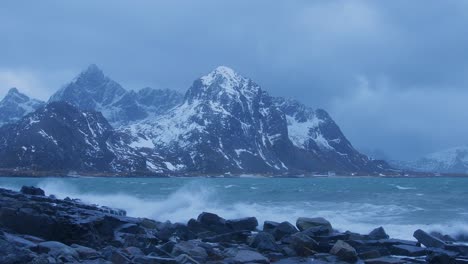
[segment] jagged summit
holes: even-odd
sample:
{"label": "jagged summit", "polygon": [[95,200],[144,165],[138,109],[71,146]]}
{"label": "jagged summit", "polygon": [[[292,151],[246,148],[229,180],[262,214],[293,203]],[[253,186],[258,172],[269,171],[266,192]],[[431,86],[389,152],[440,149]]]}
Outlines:
{"label": "jagged summit", "polygon": [[65,86],[53,95],[50,98],[49,102],[58,101],[65,101],[85,110],[97,110],[102,111],[103,107],[113,104],[121,98],[126,92],[126,91],[121,85],[107,77],[104,74],[95,64],[91,64],[87,69],[82,72],[69,84]]}
{"label": "jagged summit", "polygon": [[87,68],[78,75],[77,79],[81,79],[80,78],[84,79],[88,79],[101,80],[106,78],[106,77],[101,69],[95,64],[90,64]]}
{"label": "jagged summit", "polygon": [[196,80],[186,93],[185,100],[190,103],[196,100],[207,100],[215,102],[234,102],[245,101],[246,97],[251,98],[260,91],[260,87],[250,79],[239,74],[229,67],[223,66],[219,66],[209,73]]}
{"label": "jagged summit", "polygon": [[19,90],[15,87],[11,88],[10,88],[6,95],[2,101],[2,102],[7,103],[5,102],[18,103],[23,103],[28,101],[31,99],[26,95],[24,94],[19,92]]}
{"label": "jagged summit", "polygon": [[49,102],[60,101],[64,101],[68,102],[82,110],[93,110],[102,112],[108,121],[116,127],[147,118],[156,116],[178,104],[182,99],[182,95],[175,92],[162,91],[154,89],[148,88],[143,89],[137,92],[124,89],[121,85],[105,75],[103,71],[95,64],[91,64],[83,71],[70,83],[51,96]]}
{"label": "jagged summit", "polygon": [[22,93],[16,88],[11,88],[6,95],[0,102],[0,126],[9,123],[14,122],[18,120],[25,115],[34,111],[44,104],[43,102],[35,99],[32,99],[26,95]]}
{"label": "jagged summit", "polygon": [[230,68],[226,66],[219,66],[216,68],[208,74],[200,78],[203,84],[207,86],[211,85],[215,82],[218,81],[222,81],[234,83],[234,85],[239,83],[241,79],[245,79],[231,68]]}
{"label": "jagged summit", "polygon": [[12,89],[11,87],[7,93],[8,94],[18,94],[19,92],[19,91],[16,87],[12,87]]}

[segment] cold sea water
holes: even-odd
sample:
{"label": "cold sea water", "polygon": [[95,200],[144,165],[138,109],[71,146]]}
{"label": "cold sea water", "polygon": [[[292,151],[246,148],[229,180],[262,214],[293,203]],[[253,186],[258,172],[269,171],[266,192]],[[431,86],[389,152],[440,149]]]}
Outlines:
{"label": "cold sea water", "polygon": [[18,190],[24,185],[33,185],[43,188],[47,194],[53,194],[60,198],[78,198],[85,202],[125,209],[129,216],[152,218],[161,221],[186,222],[191,218],[195,218],[203,211],[214,212],[225,218],[236,218],[250,216],[256,216],[261,224],[266,220],[294,222],[300,216],[312,217],[321,216],[329,220],[335,228],[344,231],[349,230],[365,234],[377,226],[383,226],[391,237],[411,240],[413,231],[419,228],[429,231],[440,231],[451,235],[468,234],[468,178],[369,178],[351,177],[303,178],[256,178],[252,177],[234,178],[88,178],[84,177],[72,178],[20,178],[0,177],[0,187],[9,189]]}

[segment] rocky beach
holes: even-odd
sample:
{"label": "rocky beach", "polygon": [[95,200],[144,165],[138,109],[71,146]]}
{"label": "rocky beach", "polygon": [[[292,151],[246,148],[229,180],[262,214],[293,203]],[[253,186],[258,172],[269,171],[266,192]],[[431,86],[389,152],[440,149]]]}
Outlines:
{"label": "rocky beach", "polygon": [[124,210],[88,204],[73,198],[58,199],[52,194],[47,194],[40,188],[25,186],[18,192],[0,188],[0,263],[140,263],[144,264],[151,263],[279,263],[283,264],[302,263],[361,263],[376,264],[399,263],[468,263],[468,246],[463,244],[464,237],[455,238],[439,233],[429,233],[422,230],[416,230],[413,235],[414,241],[390,238],[382,227],[377,228],[368,234],[360,234],[349,231],[341,232],[335,230],[330,222],[318,216],[306,216],[297,219],[296,223],[267,221],[259,223],[255,217],[227,220],[213,213],[203,212],[195,219],[191,219],[186,223],[160,222],[145,218],[128,217]]}

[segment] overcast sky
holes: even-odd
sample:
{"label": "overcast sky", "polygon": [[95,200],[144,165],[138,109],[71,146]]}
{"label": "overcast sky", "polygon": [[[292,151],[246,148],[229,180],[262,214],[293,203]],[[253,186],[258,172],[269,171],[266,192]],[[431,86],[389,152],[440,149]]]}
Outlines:
{"label": "overcast sky", "polygon": [[370,152],[377,150],[394,159],[412,159],[433,151],[468,143],[468,0],[431,1],[354,1],[350,0],[296,1],[173,1],[93,1],[38,1],[4,0],[0,5],[0,98],[13,86],[34,97],[45,99],[89,64],[96,63],[111,77],[128,89],[138,89],[147,86],[185,91],[194,79],[208,72],[218,65],[225,65],[254,80],[273,95],[295,98],[311,106],[327,110],[341,127],[345,134],[358,149]]}

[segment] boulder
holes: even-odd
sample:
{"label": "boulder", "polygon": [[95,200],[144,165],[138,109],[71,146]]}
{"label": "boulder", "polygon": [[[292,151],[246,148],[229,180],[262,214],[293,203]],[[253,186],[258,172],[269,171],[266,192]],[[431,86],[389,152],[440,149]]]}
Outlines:
{"label": "boulder", "polygon": [[45,191],[40,188],[39,188],[32,186],[22,186],[20,192],[24,194],[30,195],[45,196]]}
{"label": "boulder", "polygon": [[16,246],[6,240],[0,239],[0,263],[10,264],[25,263],[29,263],[29,262],[37,257],[34,253],[29,250],[24,249]]}
{"label": "boulder", "polygon": [[225,219],[215,214],[206,212],[202,212],[198,217],[197,220],[201,225],[204,229],[218,233],[226,233],[231,231],[231,229],[227,227]]}
{"label": "boulder", "polygon": [[461,255],[464,256],[468,256],[468,245],[462,244],[450,244],[445,246],[445,249],[450,251],[457,252]]}
{"label": "boulder", "polygon": [[175,258],[175,261],[179,264],[200,264],[200,263],[188,255],[186,254],[181,254]]}
{"label": "boulder", "polygon": [[427,247],[442,248],[446,245],[446,243],[439,239],[427,233],[420,229],[419,229],[415,231],[413,235],[417,240],[419,242],[425,246]]}
{"label": "boulder", "polygon": [[330,254],[336,255],[339,258],[345,261],[353,262],[357,261],[358,258],[356,250],[351,246],[347,243],[341,240],[338,240],[334,245],[330,251]]}
{"label": "boulder", "polygon": [[263,231],[272,233],[274,230],[280,223],[272,221],[265,221],[263,227]]}
{"label": "boulder", "polygon": [[73,248],[62,243],[55,241],[45,241],[47,242],[42,242],[38,244],[36,249],[35,250],[36,252],[41,253],[45,253],[47,254],[55,257],[70,256],[78,260],[79,256],[79,255],[77,251]]}
{"label": "boulder", "polygon": [[255,231],[258,225],[258,220],[254,217],[247,217],[245,218],[231,220],[227,220],[226,223],[227,227],[228,227],[234,231]]}
{"label": "boulder", "polygon": [[125,224],[124,224],[117,229],[116,228],[116,232],[119,232],[131,234],[146,234],[145,229],[138,225],[133,223],[127,223]]}
{"label": "boulder", "polygon": [[239,250],[235,256],[233,258],[233,263],[238,264],[250,263],[267,264],[271,262],[264,256],[257,252],[249,250]]}
{"label": "boulder", "polygon": [[430,236],[431,235],[445,242],[456,242],[456,239],[449,235],[443,234],[442,233],[433,231],[434,232],[430,232]]}
{"label": "boulder", "polygon": [[402,264],[407,263],[406,261],[398,258],[390,257],[379,257],[381,258],[377,258],[365,260],[365,264]]}
{"label": "boulder", "polygon": [[101,254],[94,249],[87,247],[75,244],[72,244],[71,246],[78,254],[80,259],[87,259],[96,258],[100,257]]}
{"label": "boulder", "polygon": [[270,251],[275,252],[279,250],[279,248],[275,241],[275,239],[270,233],[266,232],[259,232],[258,234],[254,236],[254,237],[249,245],[254,248],[255,248],[260,251]]}
{"label": "boulder", "polygon": [[330,230],[328,227],[324,226],[314,226],[316,227],[311,227],[307,229],[302,231],[302,233],[307,235],[311,237],[326,236],[327,236],[330,234]]}
{"label": "boulder", "polygon": [[134,262],[140,264],[178,264],[178,263],[175,258],[170,258],[155,256],[141,256],[134,259],[133,260]]}
{"label": "boulder", "polygon": [[370,232],[368,236],[371,239],[377,240],[382,239],[389,239],[389,237],[385,231],[383,227],[378,227]]}
{"label": "boulder", "polygon": [[114,264],[129,264],[131,263],[131,259],[130,261],[129,257],[119,250],[116,250],[112,252],[109,260]]}
{"label": "boulder", "polygon": [[225,233],[203,238],[202,239],[203,242],[218,243],[225,242],[223,243],[230,242],[245,243],[250,235],[250,231],[237,231],[235,232]]}
{"label": "boulder", "polygon": [[301,217],[297,219],[296,224],[297,228],[301,231],[303,231],[309,228],[322,226],[328,229],[331,234],[333,231],[331,223],[325,219],[321,217],[311,218]]}
{"label": "boulder", "polygon": [[435,252],[433,252],[427,256],[426,259],[427,263],[434,264],[458,264],[455,258],[447,254],[443,253]]}
{"label": "boulder", "polygon": [[172,255],[174,256],[178,256],[184,254],[190,256],[194,259],[201,262],[205,262],[208,256],[207,251],[202,247],[198,245],[196,241],[182,241],[173,246]]}
{"label": "boulder", "polygon": [[359,252],[358,256],[362,259],[373,259],[378,258],[382,256],[379,250],[373,249],[369,249],[371,250],[367,250]]}
{"label": "boulder", "polygon": [[319,246],[319,244],[313,239],[306,235],[302,233],[296,233],[290,236],[290,245],[295,251],[299,256],[307,256],[314,255]]}
{"label": "boulder", "polygon": [[273,230],[273,236],[274,236],[276,240],[280,240],[284,237],[288,235],[291,235],[296,233],[299,232],[295,226],[290,223],[286,221],[281,223]]}
{"label": "boulder", "polygon": [[393,255],[407,256],[414,257],[419,256],[423,256],[427,254],[426,249],[419,247],[407,245],[393,245],[390,250]]}

